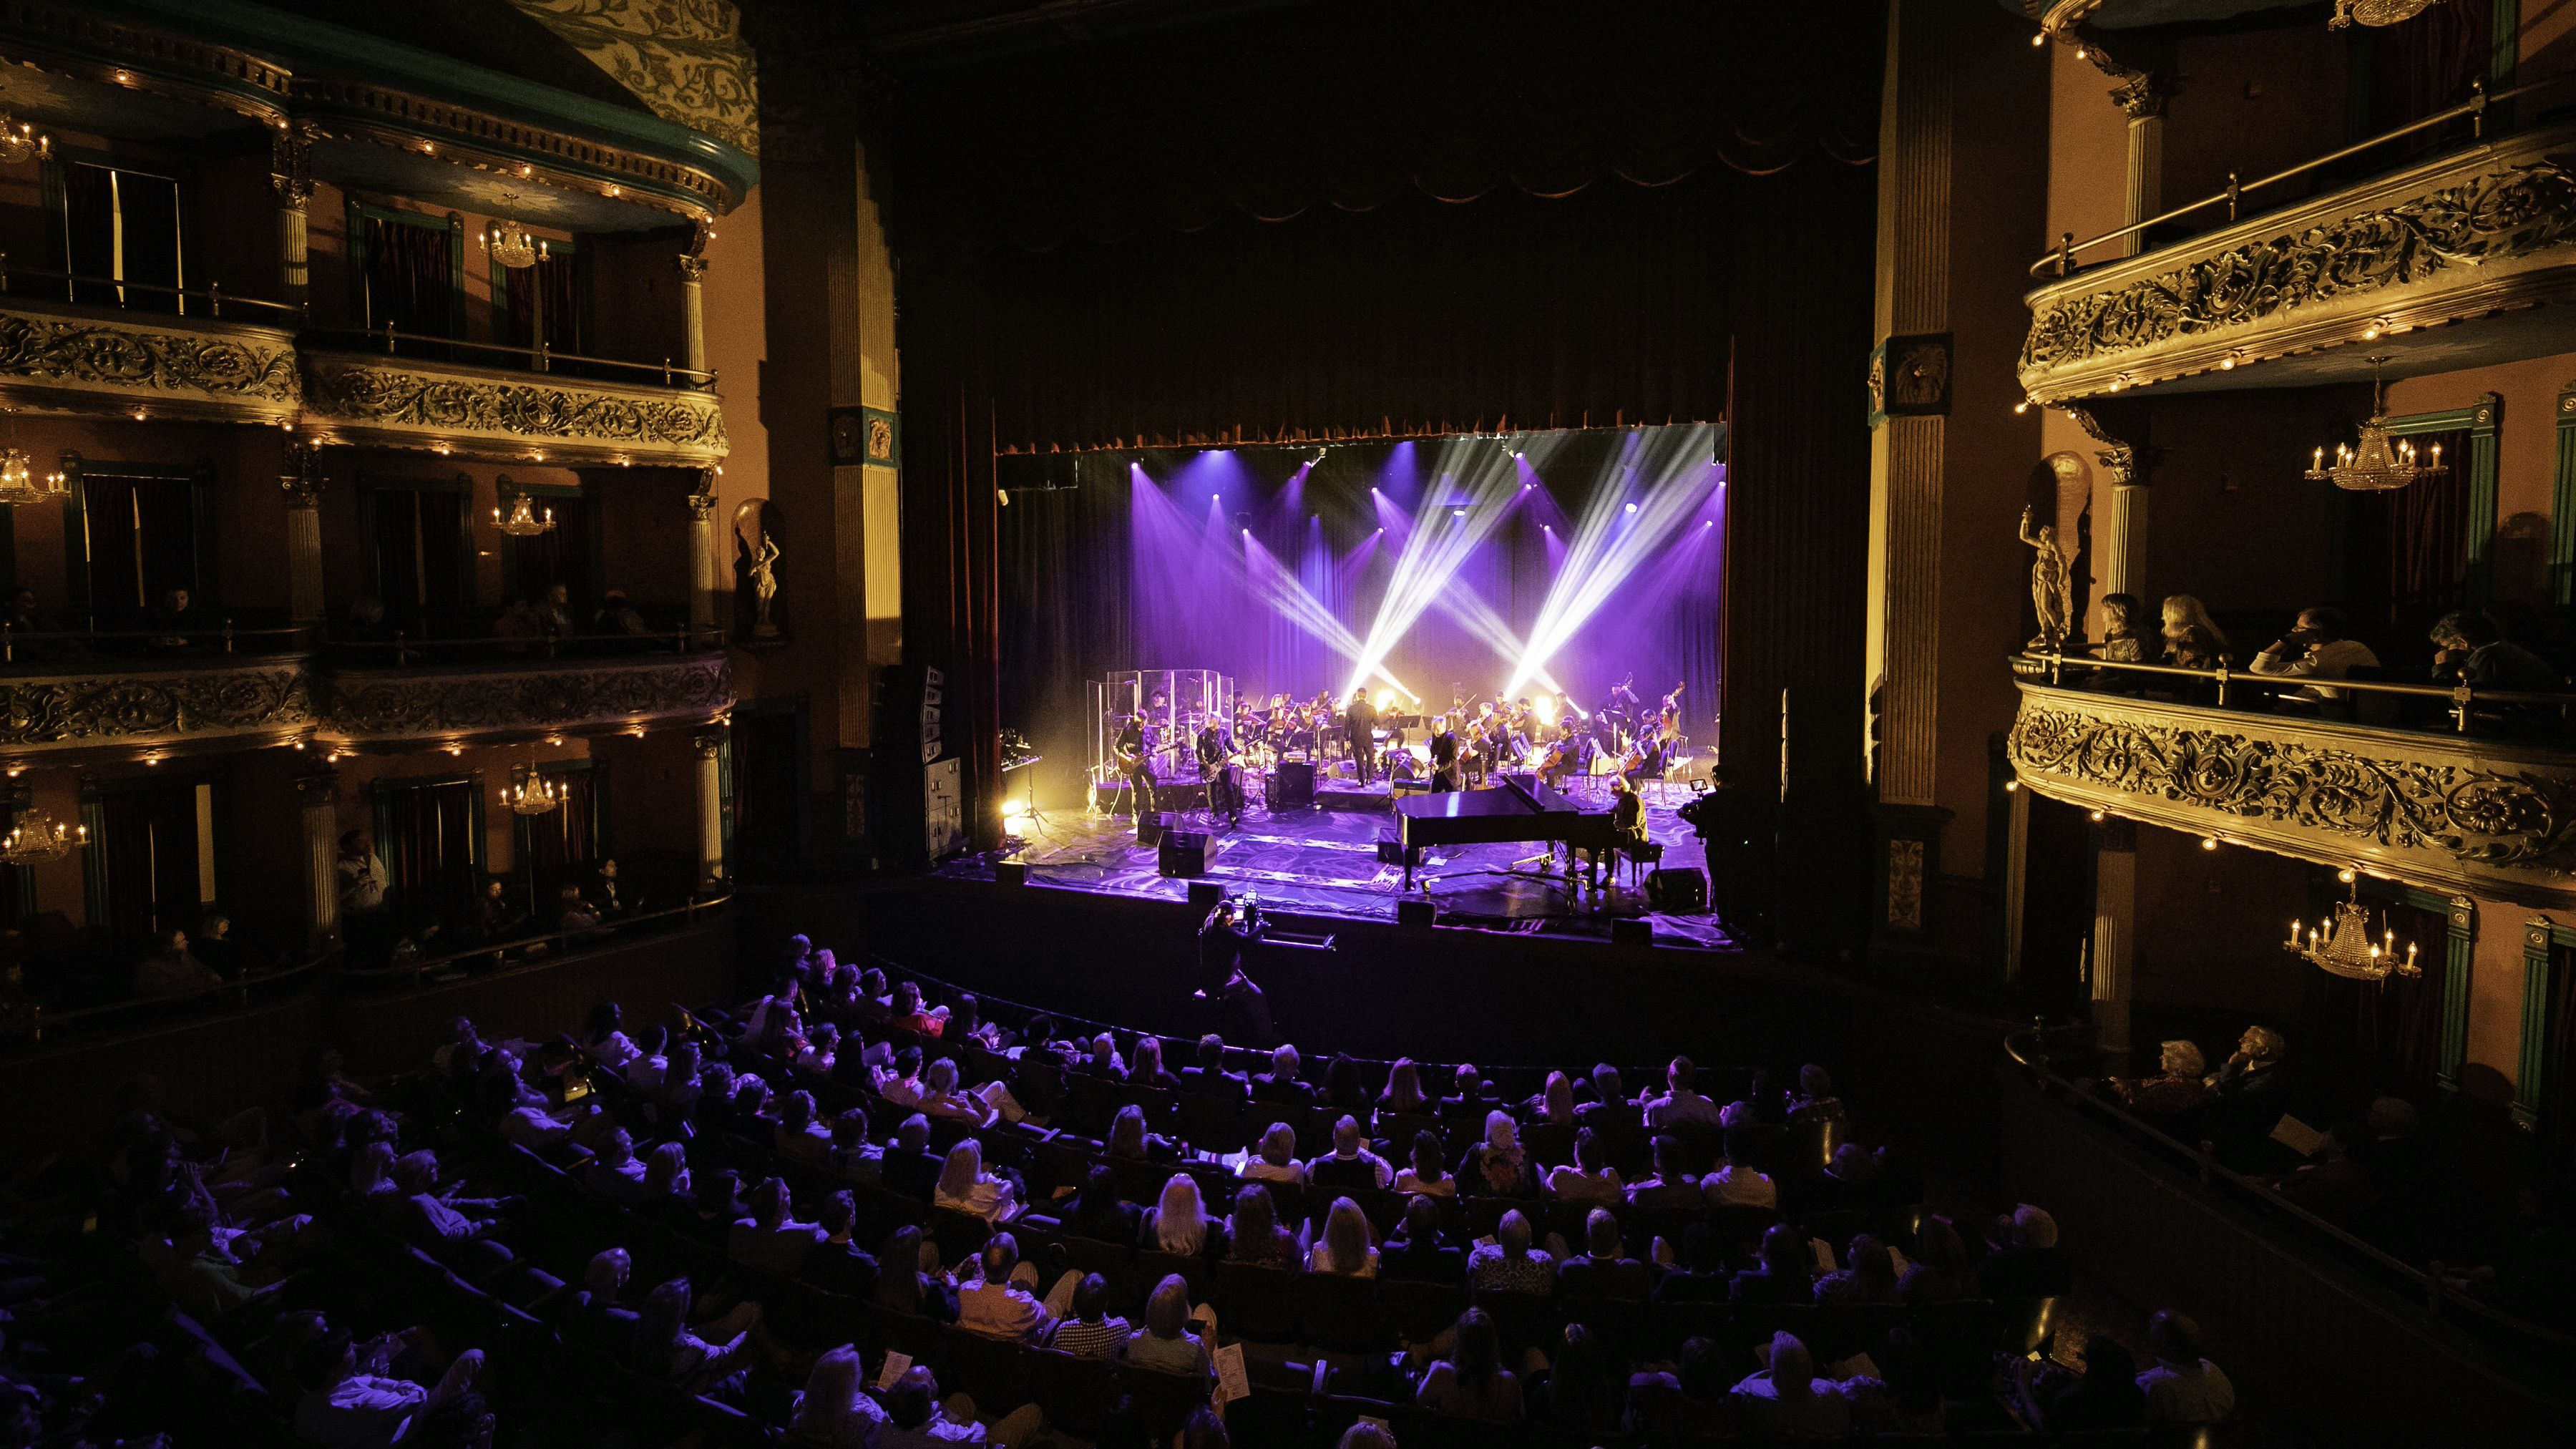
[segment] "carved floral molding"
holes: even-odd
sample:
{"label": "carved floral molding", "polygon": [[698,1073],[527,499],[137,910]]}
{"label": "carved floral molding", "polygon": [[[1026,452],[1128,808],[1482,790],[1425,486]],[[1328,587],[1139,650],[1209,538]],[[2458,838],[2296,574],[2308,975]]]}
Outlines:
{"label": "carved floral molding", "polygon": [[721,654],[588,662],[558,661],[541,666],[391,671],[339,671],[330,676],[324,736],[352,740],[387,740],[507,731],[549,731],[686,718],[707,719],[733,706],[734,690],[728,661]]}
{"label": "carved floral molding", "polygon": [[2161,704],[2026,683],[2007,749],[2023,784],[2043,794],[2194,834],[2218,835],[2328,864],[2361,861],[2407,881],[2535,904],[2576,903],[2576,755],[2496,740],[2305,721],[2279,716]]}
{"label": "carved floral molding", "polygon": [[2576,174],[2559,163],[2576,138],[2576,128],[2561,124],[2300,204],[2283,217],[2256,220],[2043,286],[2031,293],[2032,320],[2020,361],[2021,380],[2032,396],[2051,402],[2104,390],[2116,378],[2133,384],[2210,371],[2223,360],[2247,362],[2319,345],[2356,341],[2358,329],[2374,317],[2409,326],[2435,325],[2576,291]]}
{"label": "carved floral molding", "polygon": [[61,309],[14,304],[0,310],[0,388],[42,390],[48,403],[74,405],[97,400],[121,411],[138,405],[164,411],[272,422],[292,416],[300,405],[301,391],[292,340],[282,333],[216,321],[170,318],[165,325],[154,313],[112,313],[67,306]]}
{"label": "carved floral molding", "polygon": [[309,728],[316,720],[310,677],[303,662],[264,661],[258,664],[193,666],[158,670],[101,667],[97,672],[23,677],[0,675],[0,749],[16,751],[177,742],[257,735],[290,736]]}
{"label": "carved floral molding", "polygon": [[542,451],[549,461],[644,461],[704,465],[721,460],[728,451],[719,398],[711,392],[565,380],[397,358],[383,360],[309,354],[304,357],[303,384],[309,419],[336,440],[418,447],[435,440],[466,450],[526,456]]}

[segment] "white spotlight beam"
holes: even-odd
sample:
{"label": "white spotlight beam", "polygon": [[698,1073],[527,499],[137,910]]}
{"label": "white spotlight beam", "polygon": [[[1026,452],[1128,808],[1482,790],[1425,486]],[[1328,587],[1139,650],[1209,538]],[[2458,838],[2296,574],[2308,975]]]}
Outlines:
{"label": "white spotlight beam", "polygon": [[1443,440],[1436,455],[1435,481],[1425,487],[1384,596],[1344,693],[1372,675],[1402,636],[1440,594],[1476,546],[1490,536],[1505,515],[1505,506],[1517,492],[1518,465],[1505,448],[1492,446],[1490,439]]}
{"label": "white spotlight beam", "polygon": [[[1255,593],[1300,629],[1346,659],[1357,659],[1363,650],[1360,641],[1289,571],[1283,562],[1247,534],[1242,538],[1244,571]],[[1381,665],[1369,676],[1381,680],[1409,697],[1419,697]]]}
{"label": "white spotlight beam", "polygon": [[[1567,557],[1543,604],[1538,622],[1505,692],[1516,691],[1552,657],[1706,498],[1709,455],[1705,428],[1669,429],[1670,441],[1659,435],[1651,447],[1641,438],[1612,464],[1615,471],[1594,489]],[[1632,470],[1642,481],[1641,498],[1632,496],[1624,482]]]}
{"label": "white spotlight beam", "polygon": [[[1526,651],[1526,642],[1513,634],[1508,625],[1482,597],[1471,588],[1462,587],[1442,592],[1436,601],[1438,607],[1495,650],[1503,660],[1517,662]],[[1543,668],[1531,676],[1550,694],[1561,692],[1558,682]]]}

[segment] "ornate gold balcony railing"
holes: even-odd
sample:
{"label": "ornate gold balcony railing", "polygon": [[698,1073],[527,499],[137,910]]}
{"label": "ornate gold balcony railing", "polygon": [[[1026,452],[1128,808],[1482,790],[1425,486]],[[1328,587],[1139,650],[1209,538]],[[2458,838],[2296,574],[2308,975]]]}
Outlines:
{"label": "ornate gold balcony railing", "polygon": [[[0,404],[38,409],[179,419],[276,424],[291,421],[302,406],[291,315],[270,305],[208,289],[183,289],[105,282],[96,285],[174,301],[184,312],[82,304],[60,299],[77,280],[62,273],[11,267],[0,253]],[[258,323],[221,315],[226,306],[267,319]]]}
{"label": "ornate gold balcony railing", "polygon": [[308,735],[317,721],[311,663],[307,654],[176,654],[131,658],[88,656],[47,659],[42,642],[67,636],[18,636],[10,665],[0,669],[0,759],[78,754],[144,758],[214,749],[253,748],[287,743]]}
{"label": "ornate gold balcony railing", "polygon": [[541,654],[542,641],[525,641],[526,654],[444,664],[416,663],[426,645],[397,645],[384,657],[407,662],[376,667],[339,667],[327,674],[319,737],[325,748],[348,749],[439,742],[504,742],[561,733],[596,732],[655,724],[713,722],[736,702],[729,664],[723,651],[692,653],[657,652],[611,655]]}
{"label": "ornate gold balcony railing", "polygon": [[[2231,219],[2244,192],[2301,175],[2392,137],[2336,153],[2080,244],[2070,237],[2032,269],[2059,273],[2027,295],[2033,318],[2020,361],[2019,379],[2032,401],[2058,403],[2151,384],[2197,386],[2304,383],[2369,377],[2369,353],[2407,354],[2421,330],[2576,297],[2576,170],[2565,164],[2576,145],[2576,122],[2559,122],[2476,144],[2137,255],[2067,274],[2070,261],[2085,250],[2222,205]],[[2482,349],[2472,361],[2499,361],[2564,349],[2557,332],[2444,332],[2444,347]],[[2484,98],[2422,124],[2485,112]]]}
{"label": "ornate gold balcony railing", "polygon": [[2007,748],[2020,786],[2088,809],[2340,867],[2353,867],[2424,886],[2535,905],[2576,906],[2576,739],[2562,734],[2559,711],[2576,705],[2576,696],[2507,694],[2337,681],[2328,686],[2371,698],[2410,694],[2442,696],[2480,728],[2500,710],[2520,726],[2516,734],[2414,729],[2199,704],[2051,683],[2049,679],[2118,678],[2124,688],[2158,691],[2232,684],[2238,705],[2262,702],[2251,686],[2298,686],[2306,681],[2247,675],[2027,658],[2016,662],[2022,698]]}
{"label": "ornate gold balcony railing", "polygon": [[[633,463],[706,467],[720,462],[728,451],[719,397],[707,388],[563,376],[450,362],[437,355],[473,345],[434,339],[411,339],[428,356],[395,351],[404,334],[375,333],[386,349],[381,354],[308,346],[300,359],[306,422],[317,442],[367,444],[556,463]],[[711,377],[666,367],[656,370],[680,382]]]}

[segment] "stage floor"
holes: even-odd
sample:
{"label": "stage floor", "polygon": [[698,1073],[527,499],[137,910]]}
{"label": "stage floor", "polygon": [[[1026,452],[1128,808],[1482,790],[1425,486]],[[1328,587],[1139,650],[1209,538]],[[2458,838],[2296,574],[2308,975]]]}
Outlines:
{"label": "stage floor", "polygon": [[[1213,831],[1206,876],[1235,894],[1256,893],[1267,909],[1314,916],[1393,921],[1402,892],[1403,868],[1376,860],[1376,842],[1395,827],[1391,808],[1309,808],[1271,813],[1254,802],[1238,828]],[[1641,885],[1611,884],[1608,872],[1596,897],[1565,885],[1562,863],[1543,880],[1539,866],[1515,873],[1509,867],[1538,853],[1536,843],[1503,843],[1428,851],[1414,870],[1417,892],[1434,902],[1442,925],[1607,939],[1613,919],[1645,918],[1653,924],[1656,945],[1719,951],[1739,950],[1715,915],[1649,912]],[[1156,850],[1136,846],[1133,821],[1068,809],[1027,825],[1022,846],[999,857],[1026,864],[1029,885],[1185,901],[1190,879],[1159,875]],[[1650,804],[1645,812],[1649,838],[1665,846],[1664,867],[1706,869],[1703,848],[1692,828],[1667,807]],[[992,879],[991,859],[968,856],[942,867],[940,875],[966,879]],[[1192,813],[1188,829],[1205,829],[1204,813]]]}

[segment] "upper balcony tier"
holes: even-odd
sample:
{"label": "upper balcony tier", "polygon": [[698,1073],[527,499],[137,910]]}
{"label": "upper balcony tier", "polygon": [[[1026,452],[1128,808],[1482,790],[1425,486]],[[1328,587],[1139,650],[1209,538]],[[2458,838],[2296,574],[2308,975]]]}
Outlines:
{"label": "upper balcony tier", "polygon": [[[2576,695],[2519,695],[2393,684],[2340,685],[2341,699],[2320,704],[2278,700],[2271,690],[2303,683],[2249,675],[2024,657],[2016,662],[2022,698],[2007,748],[2020,785],[2088,809],[2340,867],[2353,867],[2428,887],[2551,908],[2576,906],[2576,742],[2567,718]],[[2434,728],[2410,729],[2386,723],[2408,702],[2440,705]]]}
{"label": "upper balcony tier", "polygon": [[98,415],[146,413],[175,418],[276,424],[292,422],[302,404],[290,313],[271,304],[232,302],[234,315],[226,318],[219,293],[182,294],[182,305],[193,302],[193,314],[91,306],[24,294],[32,276],[20,268],[14,285],[4,257],[0,257],[0,401],[14,408]]}
{"label": "upper balcony tier", "polygon": [[503,742],[560,733],[594,733],[659,724],[714,722],[736,702],[728,657],[713,640],[683,635],[554,640],[477,640],[342,647],[345,663],[328,674],[320,740],[333,749],[409,748],[428,742]]}
{"label": "upper balcony tier", "polygon": [[[2576,350],[2576,310],[2562,305],[2576,296],[2576,121],[2562,121],[2488,140],[2120,260],[2074,269],[2117,232],[2042,259],[2033,272],[2053,277],[2027,296],[2033,317],[2020,362],[2019,379],[2032,400],[2054,404],[2152,384],[2158,396],[2169,392],[2369,380],[2381,355],[2392,376],[2445,371]],[[2224,194],[2181,208],[2138,229],[2233,214],[2235,202]],[[2484,98],[2418,125],[2487,119]],[[2268,180],[2279,182],[2341,158],[2340,153]]]}
{"label": "upper balcony tier", "polygon": [[227,625],[219,634],[174,635],[163,632],[23,634],[0,629],[0,754],[13,760],[30,754],[159,758],[164,754],[280,745],[308,736],[318,722],[308,654],[312,631],[301,629],[235,631]]}

